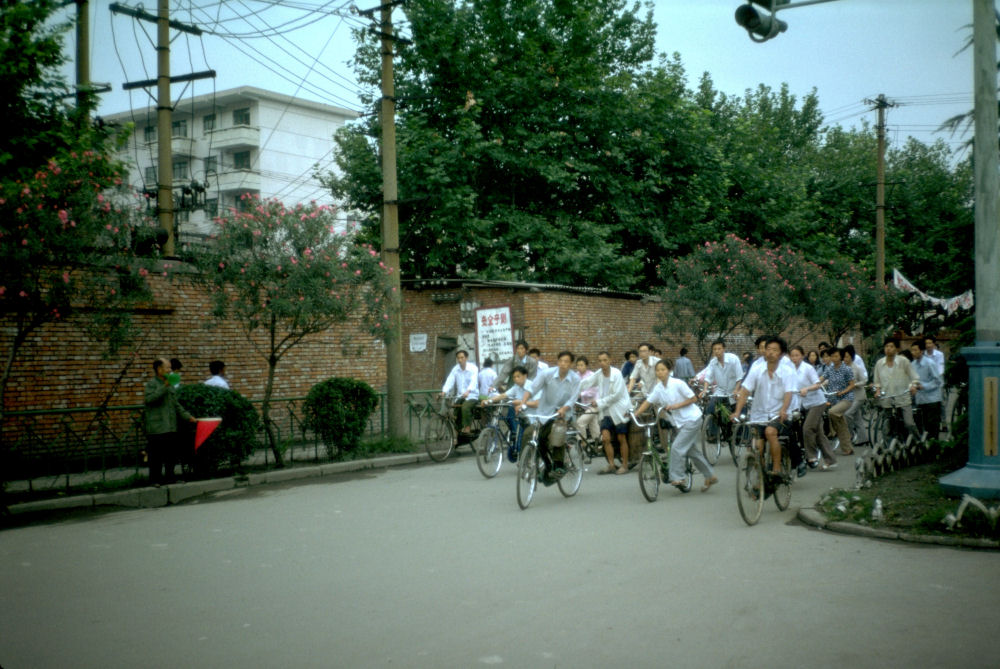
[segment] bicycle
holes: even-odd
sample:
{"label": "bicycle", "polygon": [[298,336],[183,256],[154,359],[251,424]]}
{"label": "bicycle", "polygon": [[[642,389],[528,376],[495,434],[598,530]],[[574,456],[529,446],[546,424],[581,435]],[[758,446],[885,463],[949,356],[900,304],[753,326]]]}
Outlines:
{"label": "bicycle", "polygon": [[[539,453],[538,436],[542,425],[558,416],[558,413],[545,416],[534,414],[524,415],[524,418],[536,420],[540,423],[533,425],[530,430],[531,435],[527,444],[523,445],[518,461],[517,482],[517,503],[522,510],[527,509],[533,498],[540,478],[547,485],[551,485],[553,481],[547,475],[545,464]],[[572,497],[578,492],[582,478],[583,468],[583,458],[577,435],[574,430],[567,429],[564,450],[564,475],[555,481],[563,497]]]}
{"label": "bicycle", "polygon": [[752,430],[745,422],[750,413],[753,399],[752,396],[747,398],[745,406],[739,417],[739,421],[731,426],[732,431],[732,435],[728,445],[734,466],[738,466],[741,458],[745,450],[746,443],[750,439]]}
{"label": "bicycle", "polygon": [[[592,439],[577,431],[578,436],[585,463],[590,464],[595,457],[599,459],[604,457],[603,443],[598,435],[597,439]],[[574,418],[573,425],[575,426],[580,416],[590,411],[596,412],[596,407],[577,402],[574,405]]]}
{"label": "bicycle", "polygon": [[511,433],[509,424],[504,416],[505,410],[508,415],[515,410],[513,402],[507,401],[494,404],[497,409],[492,412],[488,423],[480,432],[476,442],[476,463],[483,476],[490,479],[497,475],[502,465],[504,452],[507,451],[508,459],[512,462],[517,462],[520,450],[520,443],[524,430],[522,423],[515,417],[516,432]]}
{"label": "bicycle", "polygon": [[[655,438],[652,428],[657,426],[657,419],[647,423],[640,422],[633,412],[628,412],[632,420],[637,426],[644,428],[645,434],[646,448],[641,456],[638,468],[640,490],[647,501],[652,502],[656,501],[661,480],[666,484],[669,480],[669,461],[671,444],[669,439],[665,446]],[[685,473],[682,485],[676,487],[683,493],[691,492],[693,485],[694,466],[690,458],[686,457],[684,469]],[[661,458],[661,448],[663,453]]]}
{"label": "bicycle", "polygon": [[[704,455],[711,465],[717,464],[724,443],[730,446],[734,436],[730,416],[734,407],[730,397],[712,394],[703,397],[704,402],[699,402],[703,414],[702,425],[702,447]],[[716,400],[713,411],[709,413],[707,409],[712,399]],[[715,437],[710,436],[711,428],[714,424]]]}
{"label": "bicycle", "polygon": [[[747,429],[748,441],[742,463],[737,467],[736,488],[738,506],[741,516],[746,524],[751,526],[757,523],[761,515],[765,499],[772,495],[778,510],[783,511],[790,506],[792,473],[788,445],[789,434],[785,431],[779,431],[779,442],[781,446],[781,473],[777,476],[772,476],[772,457],[766,440],[759,450],[754,442],[753,430]],[[748,427],[770,425],[774,421],[749,421],[742,423]]]}
{"label": "bicycle", "polygon": [[469,432],[460,432],[455,428],[456,411],[461,406],[453,404],[454,397],[442,397],[438,407],[434,407],[430,398],[419,414],[422,424],[422,436],[425,449],[433,461],[438,462],[445,461],[461,443],[468,443],[475,453],[475,441],[481,428],[482,414],[479,407],[473,408],[473,418]]}

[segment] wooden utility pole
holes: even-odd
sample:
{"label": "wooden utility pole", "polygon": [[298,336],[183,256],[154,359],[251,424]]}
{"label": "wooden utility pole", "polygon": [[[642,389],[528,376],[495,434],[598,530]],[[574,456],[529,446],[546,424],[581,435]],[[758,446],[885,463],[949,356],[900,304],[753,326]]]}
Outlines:
{"label": "wooden utility pole", "polygon": [[385,2],[381,6],[381,19],[380,26],[382,63],[381,78],[381,161],[383,182],[382,249],[383,261],[390,272],[391,293],[390,300],[390,326],[385,340],[386,350],[387,396],[387,418],[391,437],[404,436],[401,319],[401,292],[398,217],[398,194],[397,181],[393,55],[395,44],[391,15],[393,3]]}
{"label": "wooden utility pole", "polygon": [[874,104],[878,114],[876,127],[877,137],[877,171],[876,194],[876,279],[877,287],[885,288],[885,147],[885,109],[894,105],[886,100],[885,94],[880,94],[875,101],[867,100],[868,104]]}
{"label": "wooden utility pole", "polygon": [[81,112],[81,121],[88,117],[91,99],[90,95],[91,91],[89,52],[90,39],[89,34],[90,30],[89,23],[89,0],[76,0],[76,12],[77,16],[76,25],[76,86],[77,108]]}

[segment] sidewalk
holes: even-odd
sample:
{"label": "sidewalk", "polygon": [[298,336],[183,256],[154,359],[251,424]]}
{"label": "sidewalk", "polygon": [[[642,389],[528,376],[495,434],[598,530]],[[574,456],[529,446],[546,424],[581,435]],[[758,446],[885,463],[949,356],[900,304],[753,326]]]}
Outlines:
{"label": "sidewalk", "polygon": [[39,500],[9,505],[8,510],[11,515],[113,506],[131,508],[152,508],[176,504],[188,499],[211,493],[238,488],[368,470],[409,465],[431,461],[427,453],[409,453],[382,456],[375,458],[280,469],[242,476],[184,482],[156,487],[144,487],[105,493],[89,494]]}

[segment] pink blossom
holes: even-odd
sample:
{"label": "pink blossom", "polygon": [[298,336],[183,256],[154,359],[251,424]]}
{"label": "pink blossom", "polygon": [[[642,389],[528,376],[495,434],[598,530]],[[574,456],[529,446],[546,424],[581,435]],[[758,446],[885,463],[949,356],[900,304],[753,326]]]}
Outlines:
{"label": "pink blossom", "polygon": [[68,284],[70,280],[70,276],[68,272],[64,272],[62,276],[64,283]]}

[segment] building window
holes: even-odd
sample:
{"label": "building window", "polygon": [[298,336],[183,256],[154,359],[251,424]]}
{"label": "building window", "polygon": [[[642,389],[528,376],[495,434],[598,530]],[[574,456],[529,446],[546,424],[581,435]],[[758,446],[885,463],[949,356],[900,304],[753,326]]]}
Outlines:
{"label": "building window", "polygon": [[155,166],[146,166],[144,172],[144,180],[146,183],[157,184],[157,175]]}
{"label": "building window", "polygon": [[205,200],[205,207],[206,215],[211,218],[214,218],[218,216],[218,206],[219,202],[218,198],[210,198]]}
{"label": "building window", "polygon": [[218,174],[218,160],[217,156],[209,156],[204,159],[204,167],[206,175],[214,173]]}
{"label": "building window", "polygon": [[175,161],[173,164],[173,180],[185,180],[189,178],[189,163],[186,161]]}
{"label": "building window", "polygon": [[233,168],[239,170],[248,170],[251,168],[250,151],[242,151],[233,153]]}
{"label": "building window", "polygon": [[212,114],[208,114],[203,116],[203,132],[207,133],[215,129],[215,125],[216,117],[214,113]]}
{"label": "building window", "polygon": [[156,126],[146,126],[144,129],[144,142],[148,143],[156,141]]}
{"label": "building window", "polygon": [[175,214],[175,221],[177,225],[185,224],[189,223],[190,217],[190,212],[187,210],[176,210],[174,216]]}
{"label": "building window", "polygon": [[233,110],[233,126],[250,126],[250,107],[245,108],[241,108]]}
{"label": "building window", "polygon": [[179,138],[188,138],[187,120],[178,120],[172,122],[172,137]]}

